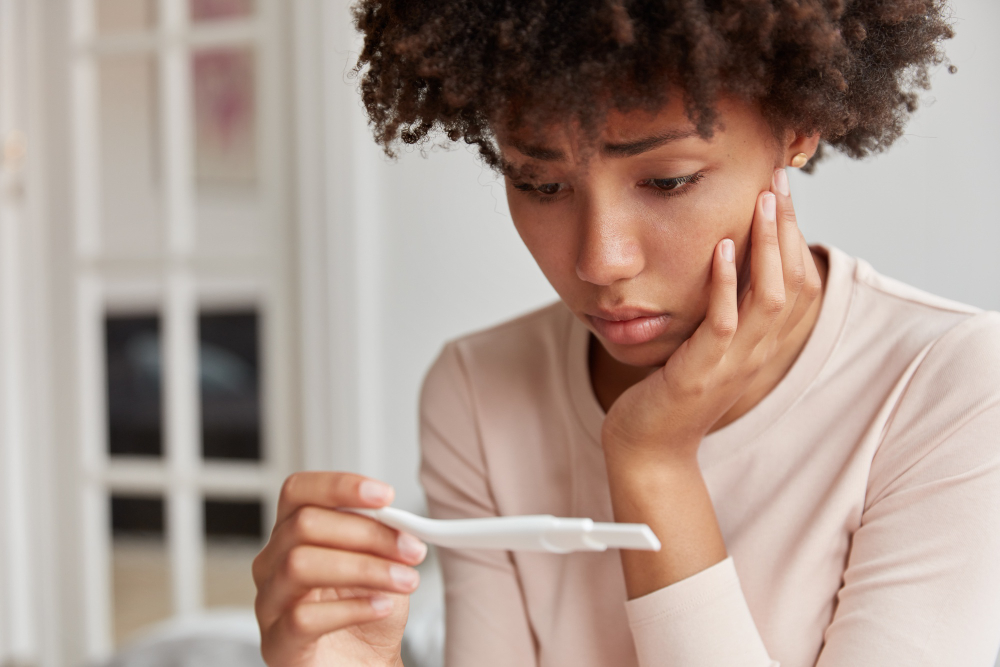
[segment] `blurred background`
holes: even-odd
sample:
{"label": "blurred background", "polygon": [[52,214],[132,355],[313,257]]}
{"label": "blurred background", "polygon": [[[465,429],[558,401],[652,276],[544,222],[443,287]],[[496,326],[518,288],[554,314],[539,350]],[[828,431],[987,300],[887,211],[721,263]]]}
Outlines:
{"label": "blurred background", "polygon": [[[465,149],[411,151],[393,163],[383,158],[368,134],[350,71],[359,48],[345,0],[0,0],[0,665],[57,667],[128,662],[152,644],[175,643],[175,664],[257,664],[250,563],[268,535],[281,480],[302,468],[354,470],[386,480],[397,488],[397,507],[423,511],[417,479],[417,396],[423,374],[446,340],[556,299],[509,222],[502,184]],[[833,157],[811,177],[794,173],[792,187],[806,237],[866,258],[877,270],[941,295],[991,309],[1000,309],[1000,75],[1000,5],[993,0],[953,0],[957,38],[947,47],[958,74],[937,71],[922,109],[892,153],[859,164]],[[407,667],[440,664],[440,582],[430,560],[408,629]]]}

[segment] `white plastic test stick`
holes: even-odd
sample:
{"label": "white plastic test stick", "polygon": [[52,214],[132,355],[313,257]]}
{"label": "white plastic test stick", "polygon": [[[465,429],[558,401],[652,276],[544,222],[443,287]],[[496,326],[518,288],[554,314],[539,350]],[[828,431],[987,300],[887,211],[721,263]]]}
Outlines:
{"label": "white plastic test stick", "polygon": [[372,518],[388,526],[410,533],[427,543],[443,547],[538,551],[564,554],[577,551],[603,551],[610,548],[659,551],[661,544],[647,524],[597,523],[588,518],[561,518],[550,515],[531,515],[449,520],[437,520],[421,517],[399,509],[388,507],[376,510],[347,508],[339,509]]}

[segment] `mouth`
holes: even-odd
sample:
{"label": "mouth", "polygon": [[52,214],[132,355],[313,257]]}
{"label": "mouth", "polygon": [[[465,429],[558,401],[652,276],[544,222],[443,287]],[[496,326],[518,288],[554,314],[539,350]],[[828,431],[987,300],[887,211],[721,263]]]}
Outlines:
{"label": "mouth", "polygon": [[592,324],[598,335],[612,343],[620,345],[639,345],[653,340],[664,333],[669,326],[672,318],[668,313],[654,313],[638,309],[621,309],[613,311],[599,311],[599,315],[586,314],[588,321]]}

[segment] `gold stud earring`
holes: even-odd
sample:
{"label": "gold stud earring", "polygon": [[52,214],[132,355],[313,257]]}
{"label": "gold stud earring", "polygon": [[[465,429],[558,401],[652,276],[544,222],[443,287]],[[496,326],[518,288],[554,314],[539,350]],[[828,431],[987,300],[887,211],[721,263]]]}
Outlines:
{"label": "gold stud earring", "polygon": [[804,153],[799,153],[792,158],[791,162],[791,166],[795,168],[802,168],[808,163],[809,159],[808,155]]}

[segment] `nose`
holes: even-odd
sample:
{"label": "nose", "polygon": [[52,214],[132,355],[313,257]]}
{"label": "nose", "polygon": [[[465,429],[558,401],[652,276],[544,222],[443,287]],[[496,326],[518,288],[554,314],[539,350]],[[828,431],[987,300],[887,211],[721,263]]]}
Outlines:
{"label": "nose", "polygon": [[607,286],[620,280],[632,278],[642,271],[645,263],[640,243],[627,210],[627,206],[617,205],[613,202],[590,201],[581,213],[579,242],[576,263],[576,273],[580,279],[596,285]]}

